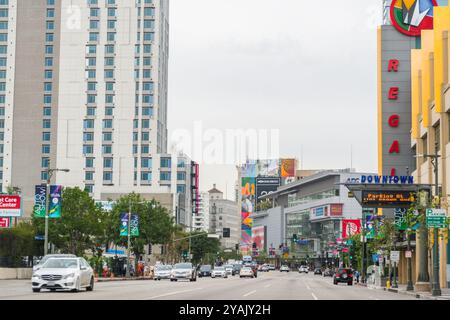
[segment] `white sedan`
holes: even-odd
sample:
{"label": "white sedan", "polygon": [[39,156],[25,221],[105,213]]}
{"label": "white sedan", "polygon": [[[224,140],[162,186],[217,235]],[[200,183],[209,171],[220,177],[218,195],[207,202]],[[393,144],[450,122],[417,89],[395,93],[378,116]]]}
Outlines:
{"label": "white sedan", "polygon": [[212,272],[211,275],[212,278],[220,277],[223,278],[228,278],[228,273],[225,267],[215,267]]}
{"label": "white sedan", "polygon": [[241,267],[240,274],[239,273],[240,277],[240,278],[247,277],[249,277],[254,278],[255,276],[253,271],[252,268],[248,267],[243,267],[242,269]]}
{"label": "white sedan", "polygon": [[94,277],[93,270],[84,258],[50,258],[43,264],[41,268],[33,273],[32,278],[32,288],[33,292],[40,292],[41,289],[47,289],[53,291],[60,289],[65,290],[70,290],[76,292],[81,290],[81,288],[86,288],[87,291],[92,291],[94,288]]}

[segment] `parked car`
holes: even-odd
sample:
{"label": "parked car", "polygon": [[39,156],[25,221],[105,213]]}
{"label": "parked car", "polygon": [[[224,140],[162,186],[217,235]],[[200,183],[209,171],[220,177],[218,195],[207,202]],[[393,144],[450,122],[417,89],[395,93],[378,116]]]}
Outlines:
{"label": "parked car", "polygon": [[305,273],[308,274],[309,270],[308,267],[303,265],[304,266],[300,266],[298,270],[300,274],[301,273]]}
{"label": "parked car", "polygon": [[276,268],[274,264],[268,264],[269,270],[274,271],[272,270],[276,270]]}
{"label": "parked car", "polygon": [[169,279],[170,279],[172,270],[172,266],[168,265],[157,265],[154,272],[154,280]]}
{"label": "parked car", "polygon": [[323,276],[326,277],[333,277],[334,273],[331,269],[327,268],[323,273]]}
{"label": "parked car", "polygon": [[262,272],[269,272],[269,266],[267,265],[263,265],[261,269]]}
{"label": "parked car", "polygon": [[199,270],[198,275],[200,278],[203,277],[210,277],[212,274],[212,269],[211,265],[202,265]]}
{"label": "parked car", "polygon": [[215,266],[211,273],[211,277],[214,278],[219,277],[224,278],[228,278],[228,274],[225,268],[226,267],[220,266]]}
{"label": "parked car", "polygon": [[241,268],[239,276],[241,277],[239,278],[248,277],[254,278],[256,277],[253,270],[250,266],[243,266],[245,267]]}
{"label": "parked car", "polygon": [[171,274],[170,280],[172,281],[176,281],[180,279],[183,279],[188,280],[192,282],[197,280],[197,273],[196,268],[191,264],[193,263],[179,263],[174,265]]}
{"label": "parked car", "polygon": [[349,286],[353,285],[353,274],[352,269],[348,268],[340,268],[336,270],[336,272],[333,277],[333,283],[336,285],[341,282],[347,283]]}
{"label": "parked car", "polygon": [[39,292],[43,289],[47,289],[51,291],[55,291],[59,289],[77,292],[84,288],[88,291],[93,291],[94,287],[94,274],[93,270],[84,258],[72,257],[59,258],[53,257],[48,259],[38,270],[33,272],[32,279],[32,292]]}
{"label": "parked car", "polygon": [[70,254],[48,254],[50,255],[45,255],[42,259],[38,261],[37,265],[33,266],[33,272],[34,272],[40,269],[47,260],[51,258],[62,258],[66,257],[71,258],[76,258],[76,255]]}
{"label": "parked car", "polygon": [[284,266],[281,266],[280,271],[281,272],[290,272],[290,268],[286,265],[282,265]]}
{"label": "parked car", "polygon": [[322,275],[322,271],[321,268],[315,268],[314,273],[314,275]]}

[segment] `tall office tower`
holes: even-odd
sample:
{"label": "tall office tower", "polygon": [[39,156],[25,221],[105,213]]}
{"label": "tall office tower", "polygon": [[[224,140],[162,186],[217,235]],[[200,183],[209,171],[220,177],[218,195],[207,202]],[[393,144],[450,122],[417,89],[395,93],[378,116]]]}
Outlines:
{"label": "tall office tower", "polygon": [[19,187],[22,192],[26,215],[30,214],[34,199],[35,186],[46,182],[48,168],[70,169],[70,172],[56,172],[51,179],[52,184],[85,188],[95,199],[106,200],[107,196],[125,194],[133,191],[144,194],[163,193],[170,191],[170,186],[161,182],[160,168],[165,159],[158,154],[167,154],[167,103],[169,27],[169,0],[0,0],[0,168],[3,192],[9,186]]}

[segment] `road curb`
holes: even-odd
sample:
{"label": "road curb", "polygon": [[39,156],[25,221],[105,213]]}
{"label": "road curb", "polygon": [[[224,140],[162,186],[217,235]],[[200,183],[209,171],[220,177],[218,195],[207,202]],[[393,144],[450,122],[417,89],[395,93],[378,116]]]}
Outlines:
{"label": "road curb", "polygon": [[367,288],[370,288],[380,290],[382,290],[393,293],[412,296],[418,299],[435,300],[447,301],[450,300],[450,296],[449,298],[443,297],[434,297],[427,294],[423,292],[416,292],[412,291],[408,292],[409,291],[400,290],[396,288],[389,288],[383,287],[371,286]]}

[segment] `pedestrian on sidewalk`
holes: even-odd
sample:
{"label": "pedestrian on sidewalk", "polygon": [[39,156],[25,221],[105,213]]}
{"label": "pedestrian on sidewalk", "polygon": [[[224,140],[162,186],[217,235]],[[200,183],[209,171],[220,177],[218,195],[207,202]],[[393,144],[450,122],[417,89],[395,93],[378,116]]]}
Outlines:
{"label": "pedestrian on sidewalk", "polygon": [[355,271],[356,282],[359,283],[360,274],[358,270]]}

